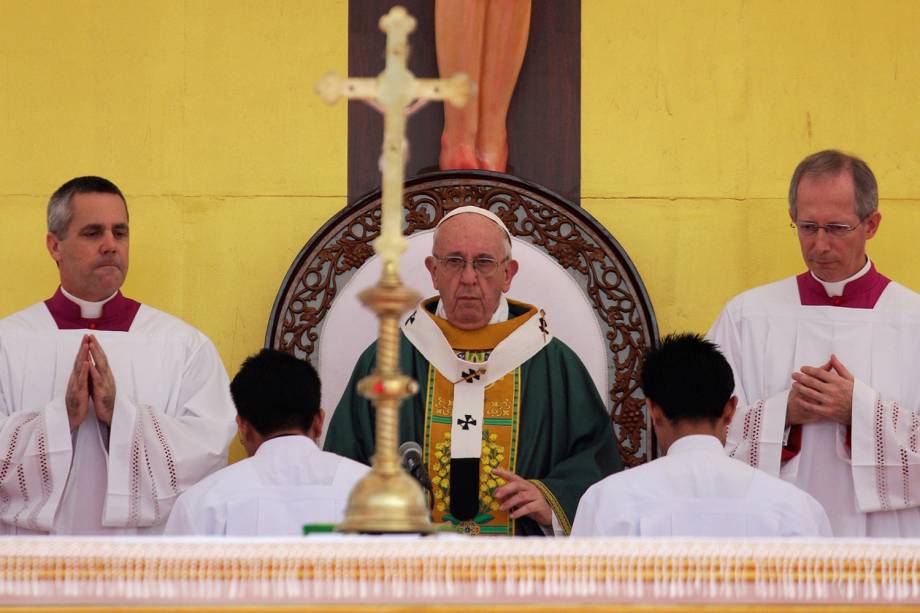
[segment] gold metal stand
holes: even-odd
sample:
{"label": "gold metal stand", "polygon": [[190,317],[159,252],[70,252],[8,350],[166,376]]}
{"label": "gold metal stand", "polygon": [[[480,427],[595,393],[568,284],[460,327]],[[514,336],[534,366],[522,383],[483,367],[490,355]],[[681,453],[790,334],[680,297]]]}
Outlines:
{"label": "gold metal stand", "polygon": [[402,285],[399,275],[399,258],[407,244],[402,234],[402,193],[406,155],[405,128],[407,108],[416,101],[447,100],[457,106],[463,106],[473,87],[465,75],[456,75],[449,79],[416,79],[407,68],[408,38],[416,23],[403,7],[396,6],[380,19],[380,29],[387,33],[386,68],[374,79],[346,79],[330,74],[317,84],[317,92],[326,102],[333,103],[341,97],[362,99],[371,102],[384,111],[384,138],[381,162],[382,182],[382,231],[374,245],[383,262],[383,274],[379,284],[361,293],[361,301],[376,313],[380,321],[376,371],[359,383],[358,391],[374,403],[377,412],[375,453],[372,460],[372,471],[355,486],[349,498],[345,521],[337,528],[344,532],[385,533],[431,533],[437,528],[430,522],[428,507],[420,486],[401,468],[398,453],[398,414],[400,401],[417,392],[418,384],[399,372],[399,323],[401,315],[418,303],[420,295]]}
{"label": "gold metal stand", "polygon": [[403,470],[397,453],[398,441],[398,413],[401,400],[418,392],[418,383],[399,372],[399,322],[402,314],[417,304],[420,298],[419,294],[404,286],[391,267],[383,276],[379,284],[362,292],[359,297],[365,305],[376,313],[380,321],[376,371],[359,382],[358,391],[374,403],[377,411],[375,452],[372,471],[355,486],[349,498],[345,521],[337,528],[344,532],[403,533],[407,532],[430,533],[436,529],[429,519],[429,511],[425,497],[418,483]]}

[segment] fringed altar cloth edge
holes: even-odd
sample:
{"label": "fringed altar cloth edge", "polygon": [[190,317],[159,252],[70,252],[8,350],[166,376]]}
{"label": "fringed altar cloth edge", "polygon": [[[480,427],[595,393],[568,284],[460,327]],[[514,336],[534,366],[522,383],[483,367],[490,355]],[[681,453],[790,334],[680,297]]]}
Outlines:
{"label": "fringed altar cloth edge", "polygon": [[455,539],[396,537],[312,537],[300,539],[207,539],[8,537],[0,540],[0,602],[6,605],[219,605],[324,603],[331,604],[488,604],[509,606],[523,604],[716,604],[920,604],[920,540],[801,540],[567,539]]}

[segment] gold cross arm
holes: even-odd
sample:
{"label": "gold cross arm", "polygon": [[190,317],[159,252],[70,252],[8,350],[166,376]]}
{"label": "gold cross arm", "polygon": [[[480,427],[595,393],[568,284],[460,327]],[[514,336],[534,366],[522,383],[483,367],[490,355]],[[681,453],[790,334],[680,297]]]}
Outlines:
{"label": "gold cross arm", "polygon": [[[457,107],[462,107],[474,92],[475,86],[464,73],[458,73],[447,79],[415,79],[410,73],[409,86],[405,96],[407,103],[417,99],[432,100],[445,100]],[[385,77],[371,78],[344,78],[334,73],[328,73],[316,86],[316,91],[326,104],[333,104],[341,98],[366,100],[374,103],[382,98],[381,93],[385,85],[381,83]]]}
{"label": "gold cross arm", "polygon": [[344,78],[333,73],[328,74],[316,85],[316,91],[325,102],[332,104],[341,98],[360,99],[373,103],[375,107],[383,107],[383,111],[395,111],[405,108],[414,100],[446,100],[456,106],[463,106],[474,88],[465,74],[457,74],[448,79],[416,79],[407,67],[408,51],[408,35],[415,30],[416,21],[401,6],[396,6],[379,20],[380,29],[387,33],[386,58],[386,68],[375,78]]}
{"label": "gold cross arm", "polygon": [[465,73],[458,73],[447,79],[415,79],[415,99],[445,100],[457,107],[463,107],[475,90],[475,86]]}
{"label": "gold cross arm", "polygon": [[374,245],[383,260],[385,277],[394,280],[398,269],[398,258],[406,244],[401,232],[401,205],[406,145],[404,137],[407,109],[414,101],[445,100],[456,106],[463,106],[473,91],[473,86],[466,75],[459,74],[447,79],[416,79],[407,67],[409,49],[408,36],[415,28],[416,22],[403,7],[395,6],[379,20],[380,28],[387,34],[385,70],[373,78],[344,78],[333,73],[327,74],[316,86],[316,91],[329,105],[341,98],[365,100],[384,114],[384,141],[381,158],[382,184],[382,225],[380,235]]}

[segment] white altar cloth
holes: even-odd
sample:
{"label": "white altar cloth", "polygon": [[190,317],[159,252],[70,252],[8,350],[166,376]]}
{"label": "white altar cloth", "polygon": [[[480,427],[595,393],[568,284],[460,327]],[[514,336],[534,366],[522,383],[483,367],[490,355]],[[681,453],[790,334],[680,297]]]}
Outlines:
{"label": "white altar cloth", "polygon": [[685,603],[840,604],[920,603],[920,540],[822,540],[556,539],[376,537],[321,535],[299,539],[10,537],[0,540],[0,601],[7,605],[76,605],[97,604],[166,605],[371,603],[484,604],[560,604],[584,603],[669,604]]}

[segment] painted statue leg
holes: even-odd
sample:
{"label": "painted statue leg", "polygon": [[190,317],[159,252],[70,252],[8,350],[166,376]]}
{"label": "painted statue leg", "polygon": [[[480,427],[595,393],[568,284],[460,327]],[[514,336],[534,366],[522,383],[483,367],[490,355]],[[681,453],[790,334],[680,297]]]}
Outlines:
{"label": "painted statue leg", "polygon": [[[459,72],[463,72],[478,85],[480,80],[487,0],[437,0],[435,7],[435,30],[437,57],[440,76],[445,79]],[[457,108],[448,103],[444,104],[444,130],[442,134],[439,165],[442,170],[479,168],[475,153],[477,129],[479,121],[479,107],[477,97],[472,97],[463,108]]]}
{"label": "painted statue leg", "polygon": [[506,120],[509,106],[526,50],[530,26],[531,0],[491,0],[488,5],[485,23],[485,35],[481,76],[479,83],[479,123],[476,141],[476,155],[479,162],[479,168],[502,172],[506,170],[508,155],[507,132]]}

